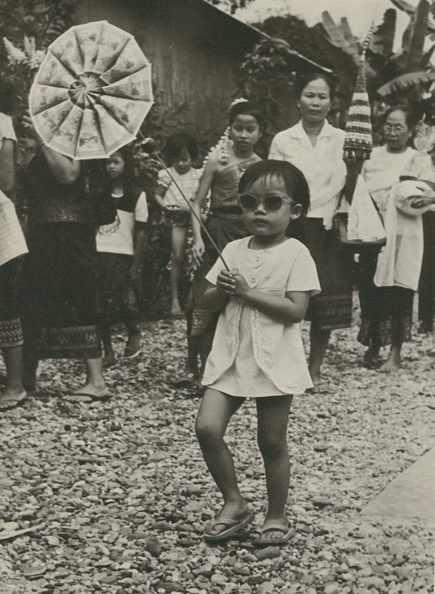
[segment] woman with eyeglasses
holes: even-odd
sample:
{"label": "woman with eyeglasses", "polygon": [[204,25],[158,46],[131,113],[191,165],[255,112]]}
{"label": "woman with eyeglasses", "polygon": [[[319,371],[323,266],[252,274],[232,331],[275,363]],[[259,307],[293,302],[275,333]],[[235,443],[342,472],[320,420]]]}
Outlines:
{"label": "woman with eyeglasses", "polygon": [[[357,340],[368,347],[364,357],[366,366],[392,372],[400,367],[402,343],[411,339],[411,330],[414,293],[417,289],[423,254],[423,242],[422,213],[430,209],[435,201],[433,191],[423,180],[434,181],[434,176],[430,158],[425,152],[420,152],[408,146],[414,127],[413,115],[409,108],[400,105],[390,107],[383,116],[383,133],[385,144],[373,150],[370,160],[365,162],[362,173],[369,191],[383,219],[387,236],[387,245],[379,255],[377,249],[360,255],[358,280],[361,311],[361,325]],[[380,348],[391,344],[391,350],[386,363],[380,359]]]}
{"label": "woman with eyeglasses", "polygon": [[299,99],[300,121],[294,126],[277,134],[272,142],[268,159],[286,160],[300,169],[306,178],[309,186],[311,207],[307,216],[301,222],[303,229],[303,238],[316,264],[322,292],[311,299],[305,319],[311,320],[309,369],[313,383],[317,390],[323,392],[328,390],[328,383],[321,378],[321,368],[332,330],[349,327],[352,319],[352,256],[337,239],[332,229],[332,220],[338,204],[339,196],[345,185],[346,177],[346,168],[343,158],[344,131],[333,127],[326,119],[331,107],[332,82],[322,74],[314,73],[302,79],[299,86]]}

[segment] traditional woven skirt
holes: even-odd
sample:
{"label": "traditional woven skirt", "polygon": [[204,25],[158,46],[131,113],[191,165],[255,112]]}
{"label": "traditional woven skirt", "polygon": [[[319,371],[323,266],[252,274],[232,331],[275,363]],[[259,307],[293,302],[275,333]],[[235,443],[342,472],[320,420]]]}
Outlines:
{"label": "traditional woven skirt", "polygon": [[357,339],[362,344],[366,346],[383,346],[411,341],[412,318],[414,291],[400,287],[377,287],[373,281],[377,263],[378,251],[364,253],[360,255],[358,271],[358,284],[361,313],[361,324]]}
{"label": "traditional woven skirt", "polygon": [[[205,251],[202,264],[196,271],[192,284],[192,310],[187,312],[187,331],[188,335],[197,336],[214,332],[219,316],[219,312],[211,312],[204,307],[203,298],[207,285],[205,277],[215,263],[218,256],[217,252],[207,236],[203,233],[203,239],[205,247]],[[207,220],[207,229],[220,251],[230,242],[247,236],[248,232],[244,225],[242,214],[237,214],[212,211]]]}
{"label": "traditional woven skirt", "polygon": [[91,226],[75,223],[53,223],[29,226],[27,240],[29,251],[24,263],[24,305],[23,326],[25,342],[25,348],[34,358],[96,358],[101,356],[101,347],[97,329],[96,294],[96,253],[95,232]]}
{"label": "traditional woven skirt", "polygon": [[352,322],[353,254],[342,244],[337,239],[334,231],[328,231],[324,228],[322,218],[305,218],[302,222],[303,237],[300,238],[308,247],[316,265],[322,293],[311,298],[305,319],[315,323],[320,329],[329,330],[350,327]]}
{"label": "traditional woven skirt", "polygon": [[134,303],[132,297],[134,293],[130,281],[130,271],[133,261],[133,256],[122,254],[104,253],[102,252],[97,254],[97,307],[98,319],[107,325],[111,325],[131,320],[135,314]]}
{"label": "traditional woven skirt", "polygon": [[19,315],[19,308],[18,287],[17,272],[18,260],[15,258],[0,266],[0,348],[13,348],[22,346],[23,342],[23,338]]}

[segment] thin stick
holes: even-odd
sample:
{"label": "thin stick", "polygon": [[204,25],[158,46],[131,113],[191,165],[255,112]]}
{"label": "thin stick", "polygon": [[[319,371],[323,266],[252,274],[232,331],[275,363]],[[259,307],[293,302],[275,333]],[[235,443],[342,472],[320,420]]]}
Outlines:
{"label": "thin stick", "polygon": [[188,206],[190,210],[198,222],[212,244],[218,254],[226,269],[229,271],[230,269],[218,247],[198,215],[193,208],[189,201],[186,197],[171,173],[159,155],[156,151],[150,153],[156,157],[159,162],[165,170],[170,177],[175,186],[178,190]]}

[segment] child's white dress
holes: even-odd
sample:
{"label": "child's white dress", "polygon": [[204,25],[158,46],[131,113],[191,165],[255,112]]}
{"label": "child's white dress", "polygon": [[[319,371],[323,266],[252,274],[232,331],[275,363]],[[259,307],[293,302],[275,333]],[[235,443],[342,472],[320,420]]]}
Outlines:
{"label": "child's white dress", "polygon": [[[302,393],[312,385],[306,360],[299,323],[287,324],[277,321],[237,298],[231,297],[220,315],[211,351],[204,372],[203,384],[227,394],[242,397],[259,397]],[[315,264],[307,248],[294,238],[270,248],[259,250],[249,248],[251,236],[227,244],[223,252],[224,257],[230,269],[237,268],[252,288],[257,288],[263,292],[284,297],[286,292],[293,291],[309,292],[311,296],[321,292]],[[206,277],[209,282],[216,285],[217,276],[224,267],[219,258]]]}
{"label": "child's white dress", "polygon": [[181,190],[186,198],[191,202],[193,202],[203,170],[201,169],[190,168],[185,174],[179,174],[174,167],[170,167],[169,170],[171,177],[165,169],[158,171],[158,185],[163,186],[166,190],[163,198],[165,205],[169,207],[176,206],[183,211],[190,212],[189,208],[180,192],[174,183],[173,178]]}

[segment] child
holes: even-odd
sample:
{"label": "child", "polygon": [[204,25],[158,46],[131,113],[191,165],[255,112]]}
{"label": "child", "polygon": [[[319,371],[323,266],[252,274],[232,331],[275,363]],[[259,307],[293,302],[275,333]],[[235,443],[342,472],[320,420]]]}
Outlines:
{"label": "child", "polygon": [[136,314],[127,303],[127,290],[129,285],[140,281],[143,257],[146,242],[148,211],[145,193],[134,185],[134,162],[130,147],[124,147],[110,156],[106,163],[106,170],[110,181],[111,195],[115,203],[120,226],[114,230],[113,226],[101,227],[97,234],[98,266],[98,305],[100,324],[100,331],[105,354],[105,366],[111,366],[116,363],[111,338],[111,325],[123,321],[127,328],[128,338],[123,357],[132,358],[140,353],[141,333],[137,324]]}
{"label": "child", "polygon": [[[181,316],[181,309],[179,295],[179,285],[182,267],[185,257],[187,233],[190,222],[190,212],[189,208],[169,174],[165,170],[161,170],[158,175],[158,185],[155,195],[155,200],[162,209],[171,228],[172,255],[170,275],[171,293],[171,315],[175,317]],[[196,140],[189,134],[181,132],[171,135],[166,142],[164,152],[171,165],[169,170],[185,197],[192,202],[197,190],[202,171],[193,168],[192,163],[198,158],[198,148]]]}
{"label": "child", "polygon": [[320,287],[315,266],[307,248],[297,240],[287,238],[286,231],[291,221],[305,215],[309,207],[309,190],[304,176],[297,168],[286,162],[271,160],[253,164],[241,177],[239,185],[239,199],[246,227],[252,235],[228,244],[222,253],[231,271],[229,272],[219,258],[207,276],[208,287],[205,293],[205,303],[213,311],[221,311],[211,352],[205,368],[203,383],[207,388],[199,409],[196,425],[196,432],[206,464],[224,498],[224,504],[203,538],[208,542],[218,542],[237,532],[253,520],[253,515],[238,488],[233,459],[223,438],[230,418],[242,405],[246,397],[255,397],[258,417],[258,443],[264,461],[268,496],[268,507],[263,526],[253,544],[261,545],[282,545],[288,541],[292,533],[285,515],[289,484],[289,461],[286,443],[288,417],[293,394],[302,394],[312,384],[305,357],[299,324],[306,312],[310,297],[319,292]]}
{"label": "child", "polygon": [[[193,205],[196,213],[200,216],[202,207],[210,190],[210,212],[206,225],[208,231],[220,250],[229,242],[246,236],[248,232],[243,221],[242,211],[238,203],[237,190],[241,175],[249,166],[261,160],[254,152],[254,148],[260,137],[264,126],[264,117],[257,105],[244,99],[237,99],[229,108],[229,129],[222,140],[208,158]],[[206,284],[205,277],[216,260],[217,252],[206,236],[202,236],[199,222],[192,216],[192,226],[194,241],[194,255],[199,267],[196,273],[192,288],[192,310],[188,319],[189,337],[197,343],[202,365],[202,372],[210,350],[218,315],[207,310],[203,303],[203,297]],[[192,387],[201,390],[200,377]]]}

